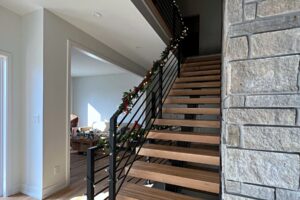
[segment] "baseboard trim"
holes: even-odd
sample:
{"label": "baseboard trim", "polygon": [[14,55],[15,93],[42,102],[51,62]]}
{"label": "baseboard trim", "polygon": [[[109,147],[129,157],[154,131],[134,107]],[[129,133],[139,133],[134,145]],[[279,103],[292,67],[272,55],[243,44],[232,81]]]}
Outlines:
{"label": "baseboard trim", "polygon": [[7,189],[6,191],[3,191],[3,196],[6,197],[19,193],[21,190],[21,186],[18,184],[14,184],[12,185],[8,188]]}
{"label": "baseboard trim", "polygon": [[42,199],[42,196],[41,191],[39,187],[30,186],[25,184],[22,184],[21,188],[21,192],[24,194],[37,199]]}
{"label": "baseboard trim", "polygon": [[57,192],[67,187],[68,185],[68,184],[65,180],[63,181],[62,181],[56,184],[43,188],[43,199],[48,197],[55,193],[56,192]]}

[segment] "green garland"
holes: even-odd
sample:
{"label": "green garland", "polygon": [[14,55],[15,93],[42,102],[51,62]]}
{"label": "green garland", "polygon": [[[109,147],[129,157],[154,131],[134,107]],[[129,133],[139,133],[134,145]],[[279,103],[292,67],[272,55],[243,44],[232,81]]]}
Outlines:
{"label": "green garland", "polygon": [[179,7],[176,2],[175,0],[172,1],[173,6],[175,6],[178,11],[180,18],[181,23],[184,27],[181,33],[178,37],[179,38],[171,38],[169,44],[161,54],[161,56],[159,60],[154,61],[152,69],[149,71],[147,73],[143,80],[138,86],[131,89],[127,92],[123,92],[122,102],[119,106],[117,112],[121,113],[124,112],[128,113],[130,111],[134,101],[139,97],[139,93],[141,93],[145,91],[150,84],[152,80],[151,81],[151,76],[156,73],[159,69],[161,67],[165,66],[169,54],[178,47],[180,43],[187,35],[188,28],[184,25],[183,17],[182,16]]}
{"label": "green garland", "polygon": [[[121,113],[126,111],[126,113],[130,112],[133,104],[135,100],[139,97],[140,93],[143,93],[148,87],[151,83],[151,79],[152,75],[157,73],[160,67],[164,67],[168,60],[168,57],[171,51],[177,49],[180,43],[187,35],[188,28],[184,26],[182,15],[180,15],[181,22],[184,27],[179,37],[174,39],[172,37],[169,43],[161,54],[160,59],[153,62],[153,66],[151,70],[147,72],[147,73],[142,82],[138,86],[133,88],[128,91],[123,93],[122,102],[119,106],[117,112]],[[120,136],[117,140],[118,143],[122,143],[126,141],[133,141],[138,139],[138,137],[144,137],[145,131],[144,129],[139,130],[141,131],[133,130]],[[106,137],[100,137],[98,146],[103,149],[103,154],[108,153],[109,144]],[[169,126],[153,126],[153,129],[159,130],[169,128]],[[175,0],[171,3],[177,8],[180,14],[179,8]]]}
{"label": "green garland", "polygon": [[118,113],[126,112],[126,113],[130,112],[132,106],[134,101],[135,100],[139,97],[139,93],[141,93],[145,91],[152,81],[151,78],[152,75],[158,72],[159,68],[165,66],[169,53],[174,50],[178,47],[180,42],[187,36],[187,27],[184,27],[184,28],[179,38],[175,39],[171,39],[170,43],[169,44],[161,54],[161,58],[153,63],[153,66],[151,70],[147,72],[147,73],[143,80],[138,86],[131,89],[127,92],[123,92],[122,102],[118,108]]}

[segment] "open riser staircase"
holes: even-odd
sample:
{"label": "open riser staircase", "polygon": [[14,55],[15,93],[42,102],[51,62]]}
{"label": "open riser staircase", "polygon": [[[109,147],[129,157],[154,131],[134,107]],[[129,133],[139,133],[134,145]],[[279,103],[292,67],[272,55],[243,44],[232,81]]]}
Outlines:
{"label": "open riser staircase", "polygon": [[221,121],[220,99],[221,93],[221,54],[186,58],[182,58],[182,45],[184,38],[188,35],[188,30],[185,26],[176,1],[172,0],[161,0],[156,2],[159,6],[159,10],[164,13],[165,20],[169,27],[172,27],[172,38],[161,55],[160,59],[155,61],[152,68],[148,72],[140,84],[127,92],[123,94],[122,102],[110,120],[110,131],[109,136],[100,137],[99,145],[88,149],[87,156],[87,199],[132,200],[173,200],[220,199],[220,154],[219,150]]}
{"label": "open riser staircase", "polygon": [[[148,142],[143,144],[138,154],[145,157],[150,158],[150,162],[144,161],[135,161],[129,171],[128,176],[151,181],[153,183],[158,182],[173,186],[179,191],[193,191],[194,196],[208,196],[212,199],[218,199],[218,195],[220,190],[220,176],[219,172],[220,160],[219,146],[220,142],[220,89],[221,85],[220,78],[220,56],[212,56],[199,59],[189,59],[182,65],[181,69],[180,78],[176,79],[166,99],[162,111],[164,116],[160,119],[153,119],[154,125],[170,127],[166,129],[150,131],[147,137]],[[116,198],[121,200],[138,199],[159,199],[200,199],[198,198],[167,191],[150,188],[139,184],[130,184],[123,186]],[[151,160],[156,158],[164,159],[170,161],[164,164],[151,163]],[[156,144],[156,141],[163,141],[172,141],[166,144]],[[179,165],[177,161],[183,161]]]}

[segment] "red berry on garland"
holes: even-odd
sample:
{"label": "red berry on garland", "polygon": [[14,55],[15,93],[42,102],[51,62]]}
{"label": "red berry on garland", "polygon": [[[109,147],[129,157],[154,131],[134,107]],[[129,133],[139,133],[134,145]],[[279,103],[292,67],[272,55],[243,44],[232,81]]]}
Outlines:
{"label": "red berry on garland", "polygon": [[128,113],[128,109],[129,103],[128,98],[126,98],[123,103],[124,103],[124,110],[122,111],[126,111],[124,112]]}

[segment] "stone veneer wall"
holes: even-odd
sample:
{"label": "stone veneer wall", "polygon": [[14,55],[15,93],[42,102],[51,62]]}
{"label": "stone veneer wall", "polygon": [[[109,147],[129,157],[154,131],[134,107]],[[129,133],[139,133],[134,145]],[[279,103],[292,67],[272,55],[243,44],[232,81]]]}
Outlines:
{"label": "stone veneer wall", "polygon": [[223,70],[223,92],[222,96],[223,102],[222,159],[222,193],[223,199],[231,199],[235,200],[250,199],[300,200],[299,182],[300,178],[300,78],[299,72],[300,50],[300,0],[224,0],[224,36],[223,53],[224,57]]}

